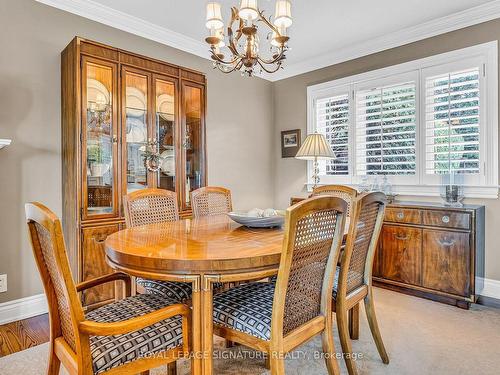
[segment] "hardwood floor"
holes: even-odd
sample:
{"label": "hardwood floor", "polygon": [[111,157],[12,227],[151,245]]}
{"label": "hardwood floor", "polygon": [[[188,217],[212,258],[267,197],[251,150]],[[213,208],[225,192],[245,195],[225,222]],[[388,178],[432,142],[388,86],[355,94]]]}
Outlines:
{"label": "hardwood floor", "polygon": [[27,319],[10,323],[4,325],[0,325],[0,357],[24,350],[37,345],[47,342],[49,339],[50,332],[49,331],[48,314],[42,315]]}

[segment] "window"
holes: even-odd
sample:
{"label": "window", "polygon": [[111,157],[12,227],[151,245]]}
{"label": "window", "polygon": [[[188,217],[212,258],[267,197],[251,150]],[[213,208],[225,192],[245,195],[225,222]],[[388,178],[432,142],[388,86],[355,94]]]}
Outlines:
{"label": "window", "polygon": [[335,96],[317,100],[316,122],[317,124],[317,131],[325,135],[328,141],[336,155],[336,159],[325,161],[321,168],[326,175],[349,175],[348,164],[349,140],[348,134],[349,130],[349,94],[343,94]]}
{"label": "window", "polygon": [[[495,41],[481,45],[313,86],[308,87],[308,131],[323,133],[336,155],[336,159],[320,162],[320,184],[339,183],[357,185],[362,179],[384,174],[392,182],[397,193],[417,195],[438,195],[443,175],[452,173],[460,175],[465,187],[465,195],[480,197],[498,197],[498,118],[497,45]],[[311,165],[307,174],[311,176]]]}
{"label": "window", "polygon": [[356,95],[356,171],[359,176],[380,174],[389,175],[416,175],[416,82],[411,81],[359,91]]}

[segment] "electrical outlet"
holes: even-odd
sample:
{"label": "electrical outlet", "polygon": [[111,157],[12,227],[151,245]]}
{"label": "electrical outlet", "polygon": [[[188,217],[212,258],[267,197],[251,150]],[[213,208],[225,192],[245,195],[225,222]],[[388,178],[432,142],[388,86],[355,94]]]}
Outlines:
{"label": "electrical outlet", "polygon": [[7,292],[7,274],[2,274],[4,275],[0,275],[0,293],[5,292]]}

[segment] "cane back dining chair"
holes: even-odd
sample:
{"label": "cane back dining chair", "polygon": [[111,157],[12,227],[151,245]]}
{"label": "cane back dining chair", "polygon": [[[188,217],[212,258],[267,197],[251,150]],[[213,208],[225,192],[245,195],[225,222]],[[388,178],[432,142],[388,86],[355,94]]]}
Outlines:
{"label": "cane back dining chair", "polygon": [[343,199],[348,203],[347,210],[347,214],[346,212],[347,217],[350,217],[352,212],[352,208],[354,201],[358,194],[357,190],[348,186],[342,185],[324,185],[322,186],[318,186],[313,189],[311,196],[326,195],[330,195],[338,197]]}
{"label": "cane back dining chair", "polygon": [[[177,197],[176,193],[162,189],[148,188],[132,192],[123,197],[126,224],[128,228],[151,224],[175,221],[179,220]],[[187,301],[191,298],[192,290],[191,284],[182,282],[151,280],[137,277],[136,281],[139,286],[143,288],[146,293],[158,295],[181,302]]]}
{"label": "cane back dining chair", "polygon": [[[350,218],[352,213],[353,209],[354,202],[358,194],[357,190],[351,187],[343,185],[326,185],[322,186],[319,186],[313,189],[311,196],[326,195],[330,195],[335,196],[341,198],[347,202],[347,217]],[[349,331],[351,339],[357,340],[359,337],[359,305],[355,305],[349,312]],[[341,255],[342,258],[342,252]]]}
{"label": "cane back dining chair", "polygon": [[231,193],[228,189],[221,187],[208,186],[192,191],[191,194],[191,205],[194,218],[205,216],[220,215],[232,211],[232,206]]}
{"label": "cane back dining chair", "polygon": [[130,294],[130,279],[128,275],[121,273],[110,274],[75,285],[71,273],[60,222],[56,215],[40,203],[28,203],[25,207],[28,226],[33,252],[43,283],[49,306],[50,336],[48,375],[58,375],[61,362],[69,374],[81,375],[102,374],[110,375],[147,373],[149,369],[166,364],[175,365],[175,361],[189,351],[190,310],[188,306],[153,295],[139,295],[123,299],[98,308],[85,314],[78,293],[101,284],[120,280],[125,283],[126,294]]}
{"label": "cane back dining chair", "polygon": [[382,340],[376,317],[373,299],[372,286],[372,271],[374,257],[383,222],[386,200],[386,196],[379,192],[360,194],[355,202],[351,218],[349,231],[343,255],[335,274],[332,303],[332,309],[335,313],[342,348],[347,368],[350,375],[358,374],[357,368],[352,355],[352,348],[349,336],[348,319],[347,312],[363,300],[370,329],[383,363],[388,364],[389,358]]}
{"label": "cane back dining chair", "polygon": [[284,354],[321,332],[328,374],[339,374],[339,368],[336,359],[333,339],[331,306],[333,279],[344,231],[346,203],[339,198],[323,196],[311,198],[287,209],[282,253],[276,282],[253,282],[241,285],[219,294],[214,297],[213,321],[215,334],[231,341],[237,342],[268,354],[271,374],[284,374]]}

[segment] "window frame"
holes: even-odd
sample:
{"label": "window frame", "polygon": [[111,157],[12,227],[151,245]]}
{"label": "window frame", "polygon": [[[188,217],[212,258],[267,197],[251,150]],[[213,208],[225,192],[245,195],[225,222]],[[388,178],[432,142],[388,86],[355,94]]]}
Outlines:
{"label": "window frame", "polygon": [[[356,94],[358,89],[376,85],[386,85],[396,81],[398,76],[416,76],[416,169],[415,180],[397,178],[401,176],[389,176],[395,194],[421,196],[440,196],[440,184],[437,178],[425,174],[425,87],[426,73],[442,68],[446,65],[453,66],[462,66],[461,62],[465,60],[476,60],[480,66],[480,146],[481,170],[478,183],[464,186],[465,197],[484,198],[498,198],[498,68],[498,41],[485,43],[412,61],[326,82],[307,87],[307,134],[314,133],[316,128],[316,118],[315,101],[319,99],[348,93],[349,97],[349,175],[320,175],[320,184],[344,184],[354,186],[360,185],[362,177],[356,174],[355,155],[355,136]],[[312,177],[313,168],[312,161],[307,161],[307,189],[312,190]]]}

